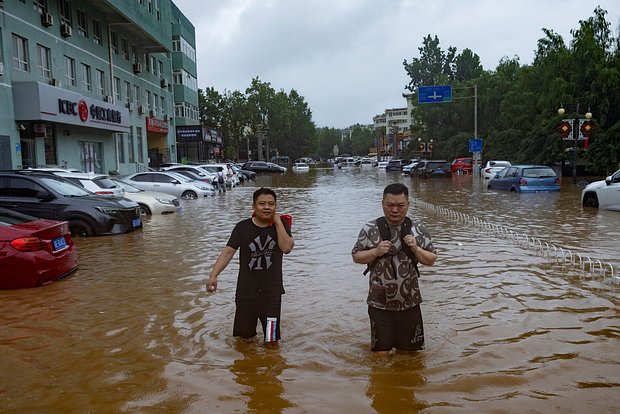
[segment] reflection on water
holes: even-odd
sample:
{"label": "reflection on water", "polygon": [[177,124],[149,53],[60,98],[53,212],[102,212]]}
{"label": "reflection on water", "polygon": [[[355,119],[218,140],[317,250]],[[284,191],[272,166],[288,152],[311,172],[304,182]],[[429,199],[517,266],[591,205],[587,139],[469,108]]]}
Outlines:
{"label": "reflection on water", "polygon": [[[620,327],[618,323],[618,286],[608,285],[573,266],[562,266],[526,247],[413,206],[409,213],[425,222],[440,254],[435,266],[420,269],[427,350],[415,355],[398,354],[382,362],[369,353],[369,326],[365,302],[367,283],[362,267],[351,262],[350,252],[363,222],[381,215],[381,190],[391,180],[408,183],[412,197],[473,216],[608,262],[620,270],[619,213],[580,208],[580,190],[565,181],[558,194],[512,194],[487,190],[483,182],[466,176],[449,179],[415,180],[382,171],[328,170],[268,175],[217,197],[183,202],[181,214],[149,218],[141,232],[111,237],[78,239],[80,270],[63,281],[32,290],[0,291],[0,412],[47,413],[67,412],[195,413],[264,412],[284,413],[521,412],[613,412],[620,405],[618,371]],[[281,350],[268,350],[259,343],[238,343],[232,337],[237,260],[220,275],[217,294],[206,295],[204,285],[211,267],[236,222],[251,215],[251,194],[258,185],[275,187],[280,211],[292,214],[296,248],[284,259],[285,287]]]}

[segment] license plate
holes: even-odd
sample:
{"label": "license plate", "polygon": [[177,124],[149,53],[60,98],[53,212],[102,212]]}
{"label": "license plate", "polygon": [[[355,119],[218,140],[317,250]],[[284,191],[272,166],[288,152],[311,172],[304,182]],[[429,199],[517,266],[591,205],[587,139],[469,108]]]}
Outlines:
{"label": "license plate", "polygon": [[142,226],[141,225],[141,220],[139,218],[135,218],[132,223],[134,228]]}
{"label": "license plate", "polygon": [[53,247],[53,251],[58,251],[63,249],[67,247],[67,245],[66,241],[64,237],[59,237],[52,240],[54,248]]}

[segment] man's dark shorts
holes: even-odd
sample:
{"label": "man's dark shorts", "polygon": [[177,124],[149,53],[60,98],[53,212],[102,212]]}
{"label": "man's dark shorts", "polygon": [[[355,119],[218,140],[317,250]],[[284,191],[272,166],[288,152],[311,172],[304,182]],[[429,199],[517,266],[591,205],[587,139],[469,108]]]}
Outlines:
{"label": "man's dark shorts", "polygon": [[401,311],[388,311],[368,306],[368,311],[371,327],[371,347],[372,351],[389,351],[394,348],[402,350],[419,350],[424,349],[424,337],[422,316],[420,306],[418,305],[409,309]]}
{"label": "man's dark shorts", "polygon": [[[233,336],[238,336],[244,338],[250,338],[256,335],[257,320],[260,320],[264,335],[264,340],[268,342],[280,340],[280,324],[281,302],[281,295],[272,297],[251,299],[243,298],[236,298],[236,307],[233,331]],[[268,325],[268,318],[271,320]],[[274,322],[272,318],[276,318]]]}

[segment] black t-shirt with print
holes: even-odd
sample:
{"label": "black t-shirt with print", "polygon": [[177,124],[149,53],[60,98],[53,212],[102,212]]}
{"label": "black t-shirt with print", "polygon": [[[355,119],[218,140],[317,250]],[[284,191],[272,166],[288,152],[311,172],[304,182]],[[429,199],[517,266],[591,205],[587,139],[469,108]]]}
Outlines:
{"label": "black t-shirt with print", "polygon": [[[263,228],[255,225],[250,218],[237,223],[233,230],[227,245],[235,249],[239,249],[239,271],[236,290],[236,296],[242,298],[257,298],[285,294],[282,278],[282,262],[283,254],[277,243],[277,233],[274,225]],[[283,222],[287,233],[292,234],[286,222]]]}

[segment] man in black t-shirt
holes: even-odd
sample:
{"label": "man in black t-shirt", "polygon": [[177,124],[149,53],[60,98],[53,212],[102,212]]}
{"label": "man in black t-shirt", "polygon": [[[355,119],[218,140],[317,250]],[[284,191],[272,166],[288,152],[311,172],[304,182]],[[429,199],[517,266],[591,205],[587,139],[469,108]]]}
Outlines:
{"label": "man in black t-shirt", "polygon": [[257,319],[261,322],[266,343],[276,345],[280,337],[280,321],[281,295],[285,293],[282,280],[282,262],[283,254],[288,254],[294,246],[289,223],[276,212],[276,194],[272,189],[260,188],[253,193],[253,217],[241,221],[235,226],[227,243],[215,263],[206,286],[208,292],[215,292],[217,288],[217,278],[230,262],[238,248],[239,250],[239,272],[237,281],[235,302],[236,306],[233,335],[246,339],[256,336]]}

